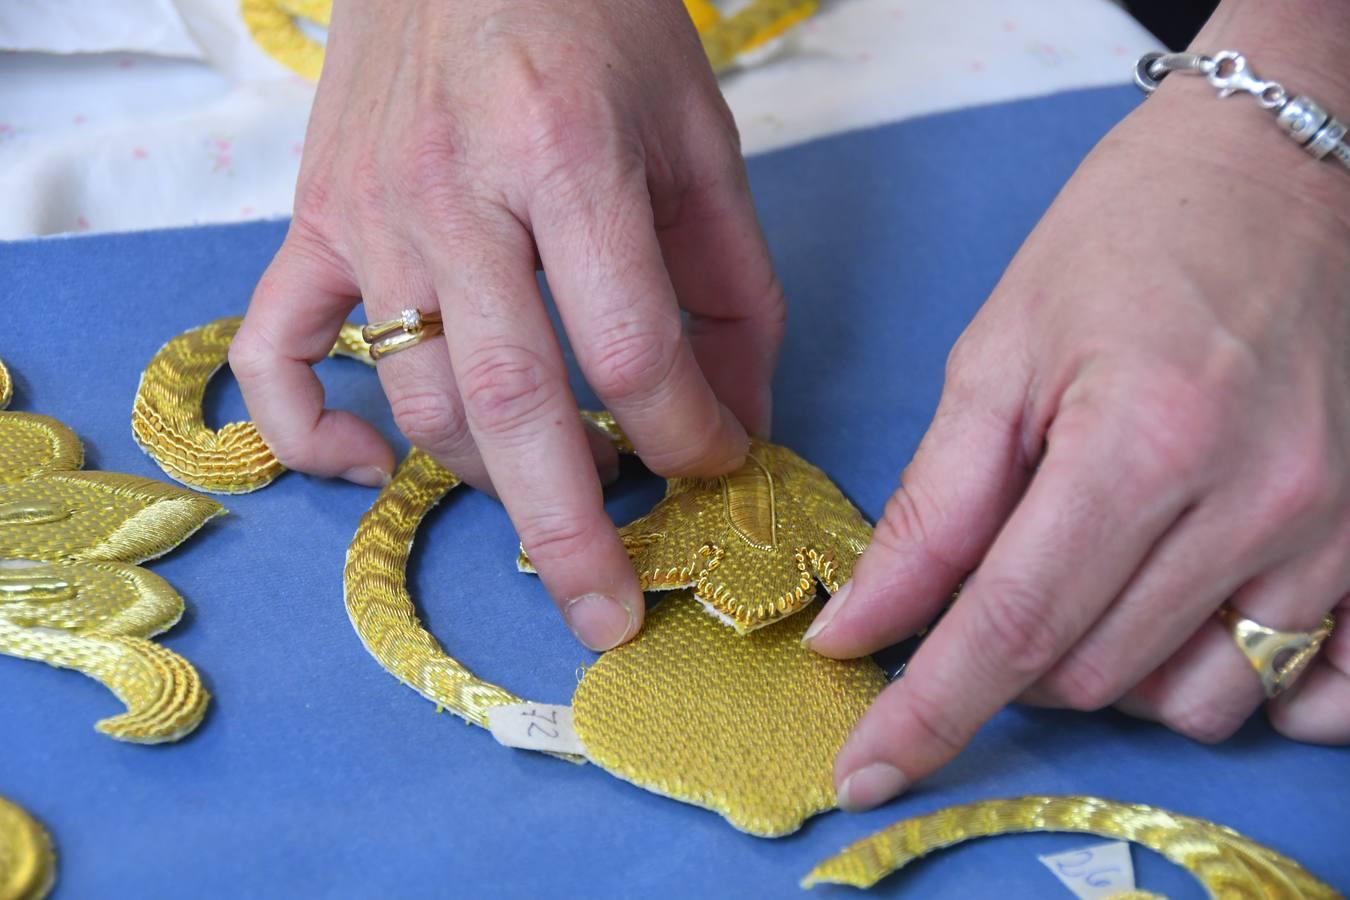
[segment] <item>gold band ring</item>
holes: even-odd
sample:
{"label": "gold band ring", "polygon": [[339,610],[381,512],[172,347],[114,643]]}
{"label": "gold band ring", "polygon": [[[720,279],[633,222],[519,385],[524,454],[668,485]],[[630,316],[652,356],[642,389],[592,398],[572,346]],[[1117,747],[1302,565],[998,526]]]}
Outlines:
{"label": "gold band ring", "polygon": [[362,337],[367,343],[373,361],[415,345],[444,332],[440,312],[422,312],[414,308],[402,310],[399,318],[367,325],[362,328]]}
{"label": "gold band ring", "polygon": [[1336,625],[1334,617],[1328,614],[1318,628],[1309,632],[1281,631],[1267,627],[1225,606],[1218,613],[1219,618],[1230,631],[1240,651],[1245,655],[1260,679],[1267,698],[1274,698],[1292,686],[1316,655]]}

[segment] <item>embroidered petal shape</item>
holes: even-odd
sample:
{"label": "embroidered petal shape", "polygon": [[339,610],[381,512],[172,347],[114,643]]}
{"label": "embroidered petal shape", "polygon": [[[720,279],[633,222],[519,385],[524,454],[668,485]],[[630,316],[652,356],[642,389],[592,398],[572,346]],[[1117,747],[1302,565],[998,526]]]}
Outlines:
{"label": "embroidered petal shape", "polygon": [[83,464],[83,450],[81,442],[64,424],[47,416],[18,412],[0,413],[0,485],[15,483],[46,472],[78,470]]}
{"label": "embroidered petal shape", "polygon": [[3,361],[0,361],[0,410],[6,409],[12,399],[13,389],[13,385],[11,376]]}
{"label": "embroidered petal shape", "polygon": [[684,594],[676,593],[650,609],[642,632],[630,643],[605,653],[587,670],[573,697],[573,722],[591,760],[617,776],[646,789],[720,813],[737,829],[768,838],[793,832],[809,817],[836,805],[831,779],[832,761],[855,723],[886,684],[882,671],[869,659],[841,661],[825,658],[802,647],[800,641],[813,616],[806,613],[735,640]]}
{"label": "embroidered petal shape", "polygon": [[185,609],[181,597],[159,576],[135,566],[117,562],[43,563],[20,560],[0,560],[0,652],[79,671],[103,683],[129,708],[127,713],[97,723],[97,729],[119,740],[148,743],[176,740],[200,724],[210,700],[197,671],[182,657],[145,639],[176,624]]}
{"label": "embroidered petal shape", "polygon": [[0,558],[43,560],[103,559],[138,562],[160,556],[179,544],[212,518],[225,512],[222,506],[209,498],[157,481],[123,474],[102,472],[71,472],[49,474],[0,487]]}
{"label": "embroidered petal shape", "polygon": [[179,655],[146,639],[25,629],[0,619],[0,649],[7,654],[81,672],[107,686],[128,708],[126,713],[97,722],[96,729],[119,740],[141,743],[174,742],[197,727],[203,718],[210,699],[196,670]]}
{"label": "embroidered petal shape", "polygon": [[[743,634],[795,613],[813,600],[817,581],[832,593],[848,579],[872,532],[867,522],[823,472],[784,447],[754,441],[743,468],[716,479],[671,479],[665,496],[650,513],[619,530],[644,589],[667,590],[693,586],[696,598],[715,616]],[[523,551],[518,560],[521,571],[534,571]]]}
{"label": "embroidered petal shape", "polygon": [[55,857],[50,837],[40,823],[18,805],[0,797],[0,897],[9,900],[37,900],[46,896],[54,886],[56,872]]}
{"label": "embroidered petal shape", "polygon": [[[213,493],[245,493],[263,487],[285,471],[260,436],[252,422],[235,422],[213,431],[204,422],[203,401],[209,380],[226,363],[229,345],[243,319],[234,317],[221,319],[173,338],[156,353],[143,373],[133,405],[132,430],[136,442],[168,475],[183,483]],[[358,326],[345,324],[330,355],[346,356],[373,365]]]}
{"label": "embroidered petal shape", "polygon": [[984,836],[1044,831],[1084,833],[1132,841],[1154,850],[1191,873],[1206,887],[1211,897],[1314,898],[1329,900],[1341,896],[1292,860],[1222,825],[1148,806],[1119,803],[1091,797],[1035,796],[970,803],[902,821],[853,844],[815,867],[801,882],[803,889],[824,883],[870,888],[887,875],[932,851]]}
{"label": "embroidered petal shape", "polygon": [[185,607],[182,599],[167,581],[148,570],[126,563],[103,561],[52,563],[0,559],[0,618],[23,628],[55,629],[88,635],[151,637],[169,629],[181,618]]}

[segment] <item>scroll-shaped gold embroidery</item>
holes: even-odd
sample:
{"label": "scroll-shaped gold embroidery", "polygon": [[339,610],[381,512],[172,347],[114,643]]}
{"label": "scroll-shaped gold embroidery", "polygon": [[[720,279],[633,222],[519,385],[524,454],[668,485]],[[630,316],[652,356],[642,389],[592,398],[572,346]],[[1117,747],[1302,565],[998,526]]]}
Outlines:
{"label": "scroll-shaped gold embroidery", "polygon": [[[751,0],[725,19],[708,0],[685,0],[685,5],[700,35],[705,52],[714,71],[720,72],[730,67],[740,55],[763,46],[813,14],[819,6],[819,0]],[[303,19],[327,27],[331,14],[331,0],[240,0],[240,14],[254,39],[262,49],[283,65],[309,80],[318,80],[324,57],[324,46],[306,34],[296,20]]]}
{"label": "scroll-shaped gold embroidery", "polygon": [[805,889],[824,882],[866,888],[925,854],[977,837],[1040,831],[1086,833],[1136,842],[1157,852],[1191,873],[1205,886],[1211,897],[1294,900],[1298,898],[1338,898],[1339,894],[1290,859],[1230,829],[1211,822],[1147,806],[1119,803],[1091,797],[1036,796],[972,803],[905,820],[856,843],[815,867],[801,882]]}
{"label": "scroll-shaped gold embroidery", "polygon": [[[868,524],[823,472],[784,447],[754,441],[746,465],[732,474],[714,479],[671,479],[665,497],[650,513],[619,530],[645,589],[665,590],[688,587],[713,614],[743,634],[795,613],[814,599],[817,581],[832,592],[848,579],[872,532]],[[522,571],[534,571],[523,552],[518,561]]]}
{"label": "scroll-shaped gold embroidery", "polygon": [[425,515],[450,491],[461,482],[424,452],[413,449],[361,520],[347,554],[344,576],[345,602],[349,618],[367,651],[391,674],[429,700],[476,725],[487,728],[487,712],[491,707],[523,702],[511,692],[480,679],[447,653],[420,622],[406,583],[406,566],[417,528]]}
{"label": "scroll-shaped gold embroidery", "polygon": [[199,725],[210,699],[195,668],[176,654],[146,639],[176,624],[185,609],[182,599],[162,578],[130,564],[158,556],[176,546],[224,509],[218,503],[169,484],[117,473],[75,471],[83,460],[82,445],[70,430],[54,419],[26,413],[0,412],[0,653],[76,670],[103,682],[127,707],[127,713],[98,722],[97,729],[119,740],[148,743],[176,740]]}
{"label": "scroll-shaped gold embroidery", "polygon": [[0,796],[0,900],[40,900],[49,894],[55,882],[56,872],[55,854],[49,834],[34,818],[17,805]]}
{"label": "scroll-shaped gold embroidery", "polygon": [[[286,470],[263,442],[252,421],[230,423],[215,432],[206,426],[203,414],[203,400],[209,380],[226,363],[229,345],[242,320],[236,317],[221,319],[172,339],[154,355],[142,376],[133,405],[132,429],[136,442],[170,477],[196,488],[214,493],[245,493],[264,487]],[[358,325],[344,324],[331,354],[373,364]]]}
{"label": "scroll-shaped gold embroidery", "polygon": [[794,832],[809,816],[835,807],[831,763],[855,723],[887,682],[881,670],[869,659],[837,661],[802,648],[800,641],[813,616],[806,613],[738,639],[701,611],[685,591],[672,594],[649,611],[643,630],[634,641],[606,653],[587,670],[573,697],[573,722],[591,760],[617,776],[649,790],[721,813],[733,826],[756,836],[775,837]]}

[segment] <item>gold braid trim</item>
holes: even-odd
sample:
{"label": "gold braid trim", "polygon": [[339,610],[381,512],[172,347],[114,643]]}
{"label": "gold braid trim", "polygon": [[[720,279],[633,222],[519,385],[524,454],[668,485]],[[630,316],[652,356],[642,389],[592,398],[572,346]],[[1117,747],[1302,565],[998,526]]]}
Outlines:
{"label": "gold braid trim", "polygon": [[0,900],[38,900],[48,895],[54,885],[56,873],[56,861],[51,839],[46,830],[27,811],[0,796]]}
{"label": "gold braid trim", "polygon": [[382,667],[425,698],[476,725],[487,728],[487,711],[493,707],[523,702],[521,698],[496,685],[483,681],[445,651],[432,635],[422,626],[407,588],[406,567],[417,529],[424,516],[461,481],[419,449],[412,450],[361,520],[347,554],[344,575],[345,602],[348,616],[364,646]]}
{"label": "gold braid trim", "polygon": [[1222,825],[1144,805],[1119,803],[1092,797],[1029,796],[1020,798],[992,800],[952,807],[900,822],[858,842],[816,866],[800,882],[804,889],[826,882],[868,888],[887,875],[933,851],[979,837],[1042,831],[1084,833],[1132,841],[1155,851],[1194,875],[1213,897],[1228,900],[1293,900],[1297,898],[1336,898],[1341,896],[1292,860]]}
{"label": "gold braid trim", "polygon": [[[214,431],[205,426],[203,402],[209,379],[226,363],[230,343],[243,319],[233,317],[221,319],[173,338],[156,353],[143,373],[133,405],[132,430],[136,442],[169,476],[183,483],[211,493],[247,493],[265,486],[286,470],[262,440],[253,422],[234,422]],[[344,324],[331,354],[373,364],[358,325]]]}
{"label": "gold braid trim", "polygon": [[[698,31],[713,71],[719,72],[730,68],[740,55],[763,46],[810,16],[818,9],[819,0],[755,0],[729,17],[723,18],[707,0],[686,0],[686,7]],[[240,0],[240,14],[245,24],[261,48],[280,63],[306,79],[317,81],[323,65],[324,47],[305,33],[298,23],[301,18],[326,27],[331,17],[331,0]]]}

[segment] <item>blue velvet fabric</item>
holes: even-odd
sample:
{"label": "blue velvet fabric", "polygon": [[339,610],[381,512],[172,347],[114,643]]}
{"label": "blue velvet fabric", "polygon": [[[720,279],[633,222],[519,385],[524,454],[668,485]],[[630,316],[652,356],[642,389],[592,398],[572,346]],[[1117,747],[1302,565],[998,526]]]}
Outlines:
{"label": "blue velvet fabric", "polygon": [[[958,802],[1031,793],[1083,793],[1157,805],[1223,822],[1294,856],[1342,890],[1350,886],[1350,753],[1286,742],[1258,719],[1227,744],[1210,748],[1111,713],[1088,715],[1010,709],[997,717],[956,762],[911,795],[867,815],[826,814],[781,841],[743,836],[714,814],[642,791],[599,770],[505,748],[396,683],[362,649],[343,611],[343,553],[374,491],[288,474],[263,492],[224,499],[231,512],[152,567],[184,593],[189,613],[163,640],[198,666],[216,699],[202,727],[182,743],[150,748],[115,743],[91,728],[120,707],[104,688],[78,675],[0,656],[0,793],[28,807],[50,827],[60,849],[58,897],[795,896],[797,879],[827,854],[898,819]],[[937,403],[945,353],[1084,152],[1138,102],[1130,88],[1082,92],[965,111],[822,140],[751,160],[754,191],[791,306],[791,324],[777,384],[776,437],[828,471],[870,517],[876,518]],[[0,353],[17,377],[16,406],[64,420],[87,442],[89,467],[164,477],[131,441],[128,416],[141,368],[168,337],[221,316],[240,313],[285,229],[280,222],[0,244]],[[445,503],[423,527],[410,569],[424,619],[451,652],[484,676],[532,699],[567,703],[577,666],[592,658],[569,636],[535,579],[515,573],[511,523],[493,502],[467,491]],[[879,894],[917,897],[1053,897],[1060,889],[1035,855],[1092,843],[1083,837],[1033,836],[981,842],[937,856],[883,883]],[[330,360],[320,367],[335,404],[366,414],[393,435],[375,377],[357,363]],[[1135,849],[1141,885],[1179,897],[1203,896],[1198,885],[1157,856]],[[660,495],[659,481],[635,474],[610,495],[615,516],[634,516]],[[243,407],[227,375],[209,396],[213,423],[243,417]]]}

